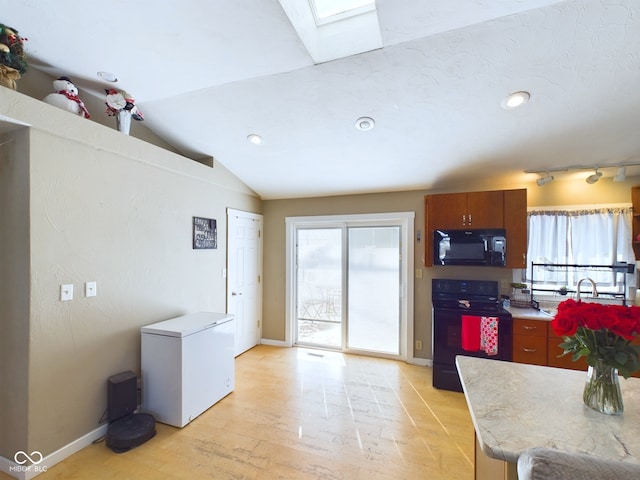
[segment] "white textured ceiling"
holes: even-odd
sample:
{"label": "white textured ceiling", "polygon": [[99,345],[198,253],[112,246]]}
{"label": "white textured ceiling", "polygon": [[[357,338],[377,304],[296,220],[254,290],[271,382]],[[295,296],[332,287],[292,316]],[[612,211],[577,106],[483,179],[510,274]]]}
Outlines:
{"label": "white textured ceiling", "polygon": [[[577,165],[608,165],[640,159],[640,0],[593,0],[571,1],[531,0],[377,0],[377,9],[384,48],[315,65],[277,0],[89,0],[59,0],[55,2],[0,0],[0,22],[15,27],[28,38],[27,49],[32,65],[55,76],[67,75],[87,94],[102,95],[105,84],[96,78],[96,71],[111,71],[119,77],[118,87],[131,93],[144,113],[146,126],[186,155],[194,158],[213,156],[265,199],[414,189],[478,187],[523,181],[523,170],[541,170]],[[505,94],[519,90],[531,91],[531,101],[521,109],[508,111],[499,106]],[[375,129],[363,133],[353,125],[360,115],[376,118]],[[262,134],[266,143],[256,147],[245,140],[249,133]],[[608,169],[602,181],[610,180],[616,170]]]}

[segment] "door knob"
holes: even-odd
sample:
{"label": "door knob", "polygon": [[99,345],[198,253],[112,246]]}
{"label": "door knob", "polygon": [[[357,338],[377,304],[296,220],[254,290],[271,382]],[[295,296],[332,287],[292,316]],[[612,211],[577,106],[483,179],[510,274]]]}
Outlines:
{"label": "door knob", "polygon": [[239,296],[243,294],[241,292],[237,293],[238,292],[232,292],[232,296]]}

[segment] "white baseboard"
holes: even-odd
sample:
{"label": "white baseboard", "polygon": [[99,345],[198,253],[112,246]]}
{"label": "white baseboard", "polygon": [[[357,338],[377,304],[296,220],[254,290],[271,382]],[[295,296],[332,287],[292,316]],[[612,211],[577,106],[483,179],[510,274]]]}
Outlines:
{"label": "white baseboard", "polygon": [[44,472],[58,463],[82,449],[90,445],[96,440],[106,435],[108,426],[105,424],[66,445],[45,457],[36,465],[25,467],[15,462],[14,459],[6,459],[0,455],[0,470],[19,480],[29,480]]}
{"label": "white baseboard", "polygon": [[[410,364],[415,364],[413,365],[432,367],[434,362],[430,359],[413,357],[407,359],[406,362]],[[262,338],[260,344],[265,345],[275,346],[288,348],[292,346],[287,343],[288,342],[269,339]]]}
{"label": "white baseboard", "polygon": [[280,341],[276,340],[266,339],[262,338],[260,344],[265,345],[275,346],[282,347],[291,347],[284,341]]}
{"label": "white baseboard", "polygon": [[406,362],[408,363],[420,366],[426,366],[430,367],[434,365],[431,359],[427,359],[414,357],[410,359]]}

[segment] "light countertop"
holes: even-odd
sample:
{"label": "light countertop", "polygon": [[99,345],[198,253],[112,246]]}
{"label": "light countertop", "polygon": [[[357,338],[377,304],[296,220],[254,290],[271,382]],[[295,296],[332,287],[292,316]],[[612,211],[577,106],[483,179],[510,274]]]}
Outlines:
{"label": "light countertop", "polygon": [[586,372],[462,356],[457,356],[456,363],[480,447],[488,457],[509,462],[516,462],[520,453],[529,447],[548,447],[570,452],[581,452],[640,464],[640,378],[620,379],[625,412],[619,416],[611,416],[594,411],[583,404],[582,397]]}
{"label": "light countertop", "polygon": [[554,316],[541,310],[537,310],[533,308],[524,308],[510,307],[505,309],[512,313],[512,317],[517,318],[551,321],[554,317]]}

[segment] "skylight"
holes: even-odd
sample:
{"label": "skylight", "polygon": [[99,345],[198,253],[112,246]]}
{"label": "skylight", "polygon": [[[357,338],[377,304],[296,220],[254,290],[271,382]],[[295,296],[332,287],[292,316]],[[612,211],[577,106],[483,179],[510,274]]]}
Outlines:
{"label": "skylight", "polygon": [[314,16],[317,25],[321,25],[375,10],[375,0],[309,0]]}
{"label": "skylight", "polygon": [[383,44],[374,0],[279,0],[292,25],[315,63],[321,63],[381,48]]}

